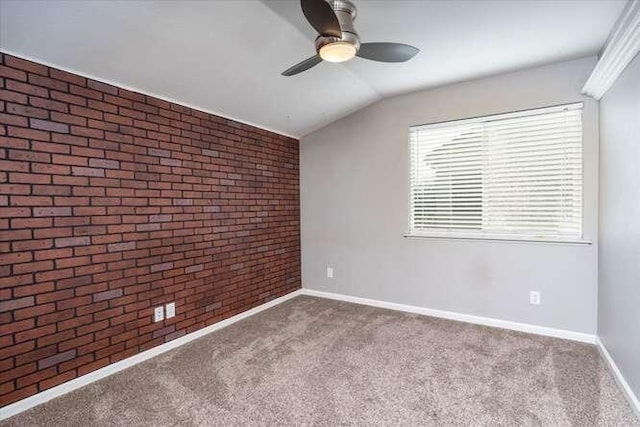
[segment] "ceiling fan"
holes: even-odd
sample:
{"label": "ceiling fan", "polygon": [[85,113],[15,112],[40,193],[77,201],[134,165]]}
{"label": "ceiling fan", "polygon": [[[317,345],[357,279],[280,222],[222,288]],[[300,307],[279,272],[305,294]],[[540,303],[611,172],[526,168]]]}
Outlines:
{"label": "ceiling fan", "polygon": [[419,52],[418,48],[406,44],[382,42],[368,43],[361,43],[358,35],[353,25],[357,12],[355,5],[350,0],[301,0],[301,7],[304,14],[311,25],[319,34],[315,41],[316,55],[306,59],[282,72],[282,76],[292,76],[307,70],[318,64],[324,60],[337,63],[349,60],[356,56],[371,60],[383,62],[405,62],[412,58]]}

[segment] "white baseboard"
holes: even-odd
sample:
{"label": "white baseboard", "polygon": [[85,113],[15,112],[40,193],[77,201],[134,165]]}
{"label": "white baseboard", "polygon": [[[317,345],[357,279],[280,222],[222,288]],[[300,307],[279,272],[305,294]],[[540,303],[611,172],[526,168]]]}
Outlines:
{"label": "white baseboard", "polygon": [[495,327],[589,343],[596,344],[619,384],[626,394],[639,417],[640,417],[640,405],[637,398],[626,382],[604,346],[594,335],[533,325],[452,312],[394,303],[308,289],[300,289],[247,311],[174,340],[110,365],[17,402],[0,409],[0,420],[6,419],[19,413],[89,384],[188,343],[203,336],[244,319],[300,295],[306,295],[401,311],[482,325]]}
{"label": "white baseboard", "polygon": [[0,420],[6,419],[19,413],[106,377],[126,369],[147,360],[195,340],[215,331],[219,330],[246,318],[291,299],[301,294],[302,290],[297,290],[288,294],[214,324],[125,359],[104,367],[95,371],[34,395],[0,409]]}
{"label": "white baseboard", "polygon": [[593,344],[597,343],[595,335],[528,324],[453,312],[395,303],[321,291],[303,288],[301,294],[337,300],[359,304],[394,310],[424,315],[458,321],[518,331],[576,341]]}
{"label": "white baseboard", "polygon": [[599,337],[596,340],[596,344],[602,357],[605,361],[613,376],[625,395],[627,399],[630,403],[637,417],[640,419],[640,401],[631,388],[625,379],[611,356]]}

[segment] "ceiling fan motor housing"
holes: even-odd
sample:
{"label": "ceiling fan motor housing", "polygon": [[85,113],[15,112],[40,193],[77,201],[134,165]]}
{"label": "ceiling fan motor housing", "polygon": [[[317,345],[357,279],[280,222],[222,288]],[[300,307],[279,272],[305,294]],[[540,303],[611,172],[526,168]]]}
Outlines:
{"label": "ceiling fan motor housing", "polygon": [[319,52],[322,47],[328,44],[338,42],[345,42],[354,46],[357,51],[360,47],[360,39],[353,25],[353,21],[356,19],[357,11],[355,4],[348,0],[331,0],[329,2],[334,10],[340,24],[342,32],[342,37],[324,36],[320,35],[316,38],[315,43],[316,51]]}

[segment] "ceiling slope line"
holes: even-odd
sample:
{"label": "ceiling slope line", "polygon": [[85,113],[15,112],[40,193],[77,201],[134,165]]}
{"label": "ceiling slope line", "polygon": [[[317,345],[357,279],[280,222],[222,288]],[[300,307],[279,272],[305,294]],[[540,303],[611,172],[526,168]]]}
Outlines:
{"label": "ceiling slope line", "polygon": [[227,114],[191,104],[169,97],[144,90],[121,83],[76,70],[75,69],[20,53],[4,48],[0,48],[0,52],[43,65],[80,76],[85,78],[103,83],[123,89],[128,91],[155,98],[205,113],[220,117],[224,119],[232,121],[257,128],[283,136],[294,139],[299,140],[301,135],[296,136],[276,129],[270,128],[264,125],[233,117]]}
{"label": "ceiling slope line", "polygon": [[630,0],[617,22],[612,30],[611,35],[595,67],[582,90],[584,94],[592,97],[597,100],[601,99],[602,97],[628,65],[640,51],[640,0]]}

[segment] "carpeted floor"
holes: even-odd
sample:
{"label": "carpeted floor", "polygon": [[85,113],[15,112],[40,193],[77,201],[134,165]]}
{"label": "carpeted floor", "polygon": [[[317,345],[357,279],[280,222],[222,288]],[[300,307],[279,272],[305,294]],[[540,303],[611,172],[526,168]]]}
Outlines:
{"label": "carpeted floor", "polygon": [[528,425],[621,426],[640,425],[593,346],[555,339],[304,296],[294,299],[177,349],[9,419],[4,423],[17,426],[38,425],[293,425]]}

